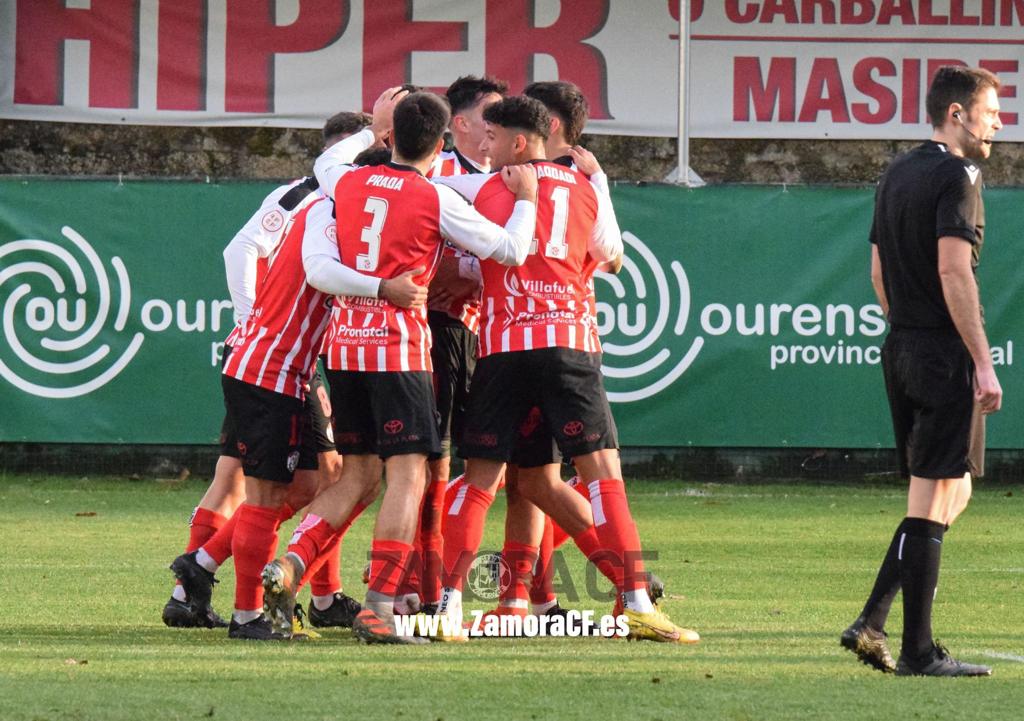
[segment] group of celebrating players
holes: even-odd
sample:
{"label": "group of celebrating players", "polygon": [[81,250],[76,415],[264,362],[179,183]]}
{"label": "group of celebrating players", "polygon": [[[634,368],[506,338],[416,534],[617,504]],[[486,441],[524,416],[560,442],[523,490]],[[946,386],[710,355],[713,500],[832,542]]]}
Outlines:
{"label": "group of celebrating players", "polygon": [[[168,626],[228,627],[231,639],[278,640],[309,632],[296,593],[310,584],[309,625],[351,627],[356,637],[370,643],[425,643],[427,639],[398,628],[395,614],[422,614],[448,620],[429,634],[430,640],[462,641],[462,586],[481,542],[487,511],[500,487],[509,498],[502,561],[509,572],[493,616],[564,615],[552,591],[552,551],[569,537],[617,589],[614,614],[624,616],[630,638],[695,644],[699,634],[674,624],[656,605],[663,585],[644,569],[640,539],[628,505],[619,462],[617,434],[602,381],[592,274],[621,266],[623,246],[605,175],[592,154],[576,145],[587,118],[587,101],[571,82],[537,82],[512,97],[501,80],[466,76],[453,83],[444,97],[407,87],[387,89],[376,102],[371,116],[341,112],[324,127],[325,148],[311,176],[275,190],[223,252],[237,325],[225,343],[222,383],[226,412],[215,479],[191,518],[188,547],[170,566],[179,581],[162,614]],[[347,530],[380,493],[382,474],[386,481],[369,555],[363,604],[341,592],[339,547]],[[216,570],[233,555],[236,579],[234,612],[226,624],[210,606]],[[281,523],[306,508],[283,556],[274,560]],[[449,480],[452,442],[465,462],[464,476]],[[577,477],[565,484],[559,472],[563,458],[575,466]],[[326,388],[316,369],[321,354],[326,368]]]}

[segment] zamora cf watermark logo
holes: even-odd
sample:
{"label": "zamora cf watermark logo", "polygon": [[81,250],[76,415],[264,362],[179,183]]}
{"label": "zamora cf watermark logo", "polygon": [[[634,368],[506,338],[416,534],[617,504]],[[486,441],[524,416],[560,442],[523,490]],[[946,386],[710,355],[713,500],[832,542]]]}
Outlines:
{"label": "zamora cf watermark logo", "polygon": [[64,242],[33,239],[16,240],[0,246],[0,299],[5,345],[0,351],[0,373],[10,383],[25,392],[45,398],[71,398],[87,394],[105,385],[129,364],[143,343],[143,334],[126,331],[131,307],[131,284],[124,263],[116,255],[105,265],[86,239],[72,228],[64,226],[61,231]]}
{"label": "zamora cf watermark logo", "polygon": [[684,337],[690,312],[690,285],[682,264],[675,260],[669,262],[667,272],[652,251],[634,234],[624,231],[625,254],[622,269],[618,275],[595,273],[598,327],[602,339],[603,369],[609,401],[622,403],[640,401],[659,393],[678,379],[691,365],[704,344],[703,336],[697,335],[687,346]]}

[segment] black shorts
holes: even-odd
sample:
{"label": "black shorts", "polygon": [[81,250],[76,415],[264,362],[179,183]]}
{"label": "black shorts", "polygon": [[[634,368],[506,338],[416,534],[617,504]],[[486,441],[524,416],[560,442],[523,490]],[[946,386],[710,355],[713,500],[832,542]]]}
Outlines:
{"label": "black shorts", "polygon": [[[304,423],[303,446],[311,445],[313,455],[334,450],[333,433],[330,422],[331,408],[328,392],[323,383],[319,369],[317,369],[310,383],[311,390],[306,396],[304,404]],[[225,396],[225,414],[220,435],[220,455],[239,458],[237,431],[231,416],[227,411],[227,400]],[[309,470],[306,460],[310,449],[304,448],[302,463],[299,467],[304,470]],[[224,363],[230,354],[230,347],[225,346]],[[312,469],[318,468],[315,464]]]}
{"label": "black shorts", "polygon": [[462,431],[471,378],[476,364],[477,336],[461,322],[442,312],[432,311],[428,315],[432,338],[431,357],[434,370],[433,379],[437,411],[439,415],[439,428],[442,457],[449,456],[453,438],[457,446]]}
{"label": "black shorts", "polygon": [[974,363],[956,331],[893,329],[886,338],[882,350],[882,363],[892,419],[901,474],[905,479],[912,475],[927,479],[959,478],[968,472],[979,476],[983,473],[984,451],[984,417],[975,406],[973,386]]}
{"label": "black shorts", "polygon": [[317,454],[336,450],[331,422],[332,411],[328,388],[324,385],[322,372],[317,365],[310,383],[310,390],[305,399],[305,408],[312,441]]}
{"label": "black shorts", "polygon": [[542,436],[523,435],[524,422],[529,425],[531,408],[540,408],[540,419],[536,430],[543,430],[554,440],[563,455],[571,458],[618,447],[617,435],[601,376],[599,355],[563,348],[545,348],[533,350],[492,354],[480,360],[475,373],[466,414],[465,429],[458,451],[461,457],[517,462],[525,468],[556,461],[541,454],[534,458],[516,458],[516,451],[521,438],[532,436],[532,441],[540,445]]}
{"label": "black shorts", "polygon": [[327,370],[327,379],[330,386],[330,397],[333,410],[334,436],[338,452],[343,455],[377,455],[384,459],[397,455],[417,453],[436,455],[440,450],[437,419],[430,372],[368,372]]}
{"label": "black shorts", "polygon": [[222,374],[221,379],[228,419],[236,440],[236,449],[245,475],[265,480],[290,483],[296,470],[315,470],[318,466],[316,452],[308,430],[308,415],[304,412],[302,400],[274,392]]}

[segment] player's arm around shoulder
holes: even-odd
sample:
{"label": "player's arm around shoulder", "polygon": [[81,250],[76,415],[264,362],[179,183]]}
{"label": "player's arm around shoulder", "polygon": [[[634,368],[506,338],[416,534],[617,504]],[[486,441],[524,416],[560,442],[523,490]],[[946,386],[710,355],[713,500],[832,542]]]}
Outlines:
{"label": "player's arm around shoulder", "polygon": [[491,259],[503,265],[522,265],[526,260],[535,230],[536,216],[537,176],[532,166],[507,166],[500,173],[501,180],[516,199],[513,211],[504,226],[497,225],[482,215],[466,199],[446,185],[437,186],[440,210],[440,230],[452,243],[482,259]]}
{"label": "player's arm around shoulder", "polygon": [[982,321],[978,289],[972,266],[972,244],[961,237],[948,235],[938,238],[938,270],[945,302],[956,327],[975,364],[975,397],[984,413],[993,413],[1001,408],[1002,390],[995,372],[988,342]]}
{"label": "player's arm around shoulder", "polygon": [[591,181],[597,203],[596,216],[588,246],[588,252],[597,260],[603,262],[613,261],[624,254],[624,246],[621,232],[610,196],[607,192],[603,192]]}
{"label": "player's arm around shoulder", "polygon": [[358,296],[384,299],[401,308],[419,307],[426,303],[427,289],[415,283],[414,278],[425,271],[423,267],[404,272],[392,279],[383,279],[362,273],[342,263],[337,240],[337,231],[333,212],[333,202],[327,199],[316,203],[309,211],[303,236],[302,253],[303,266],[309,285],[322,292],[334,295]]}

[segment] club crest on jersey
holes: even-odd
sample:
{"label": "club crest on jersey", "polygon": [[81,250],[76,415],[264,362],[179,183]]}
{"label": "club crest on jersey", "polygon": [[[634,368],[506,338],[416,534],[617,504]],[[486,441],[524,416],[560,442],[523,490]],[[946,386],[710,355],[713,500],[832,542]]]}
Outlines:
{"label": "club crest on jersey", "polygon": [[274,209],[263,216],[261,223],[263,228],[269,232],[275,232],[281,229],[284,224],[284,215],[278,210]]}
{"label": "club crest on jersey", "polygon": [[298,465],[299,459],[299,451],[294,451],[288,455],[287,460],[287,469],[289,473],[293,473],[296,469]]}

